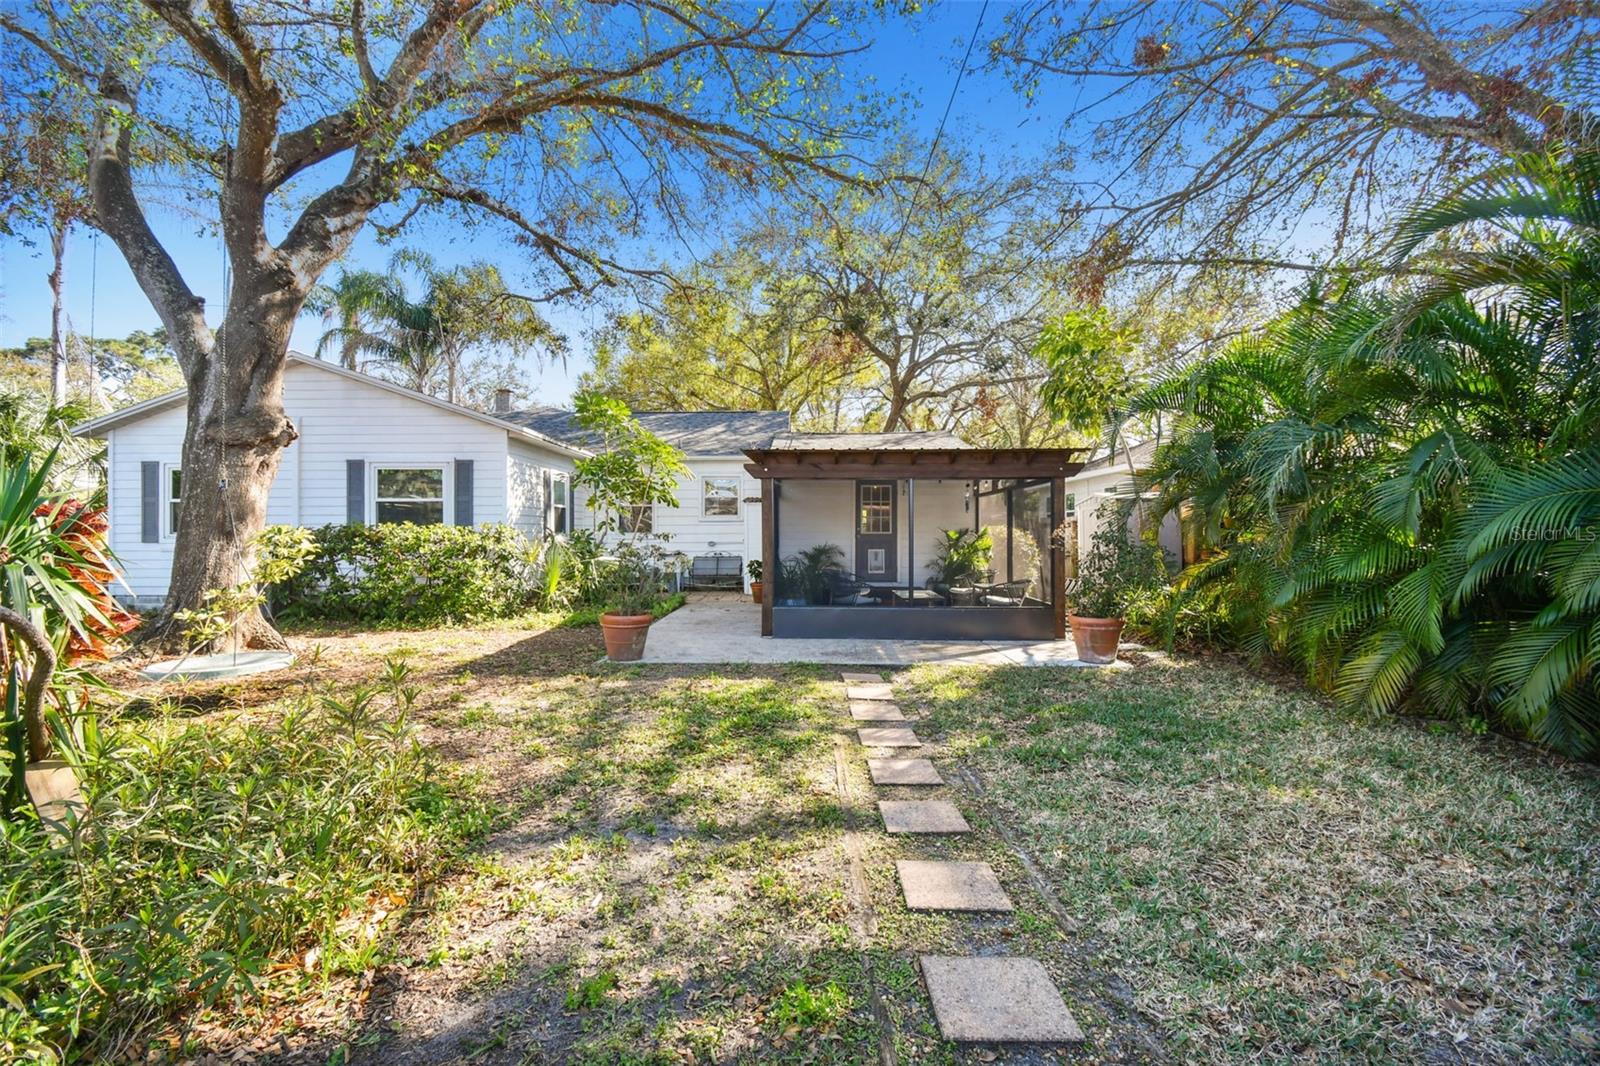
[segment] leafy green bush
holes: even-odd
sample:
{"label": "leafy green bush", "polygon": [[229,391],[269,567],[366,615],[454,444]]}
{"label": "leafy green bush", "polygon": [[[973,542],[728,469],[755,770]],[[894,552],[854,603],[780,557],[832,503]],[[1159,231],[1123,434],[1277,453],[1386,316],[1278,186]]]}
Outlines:
{"label": "leafy green bush", "polygon": [[462,623],[509,616],[540,603],[543,548],[509,525],[466,527],[439,525],[384,524],[376,525],[333,525],[314,530],[318,550],[299,574],[273,588],[271,598],[275,615],[280,621],[320,620],[409,625]]}
{"label": "leafy green bush", "polygon": [[1403,709],[1468,721],[1487,720],[1581,758],[1600,758],[1600,314],[1600,152],[1569,159],[1530,158],[1494,170],[1416,214],[1397,234],[1401,254],[1432,244],[1418,280],[1308,290],[1304,302],[1259,333],[1238,339],[1211,358],[1183,366],[1133,399],[1133,415],[1162,419],[1175,433],[1156,453],[1145,483],[1159,494],[1158,512],[1181,512],[1211,552],[1179,579],[1180,590],[1226,608],[1246,650],[1285,655],[1347,707],[1371,713]]}
{"label": "leafy green bush", "polygon": [[412,697],[403,663],[392,663],[385,686],[289,701],[279,717],[206,722],[168,719],[118,721],[99,728],[86,719],[81,746],[67,753],[81,776],[86,807],[65,842],[29,818],[0,828],[0,1062],[92,1058],[117,1043],[126,1048],[141,1032],[182,1006],[248,997],[275,963],[297,958],[297,973],[359,972],[369,966],[378,944],[381,915],[403,906],[406,894],[488,825],[489,811],[445,779],[406,721]]}
{"label": "leafy green bush", "polygon": [[1076,615],[1088,618],[1120,618],[1135,597],[1157,591],[1166,585],[1167,572],[1161,547],[1133,538],[1127,526],[1126,514],[1119,511],[1108,515],[1092,537],[1090,550],[1080,566],[1078,590],[1071,596],[1071,609]]}

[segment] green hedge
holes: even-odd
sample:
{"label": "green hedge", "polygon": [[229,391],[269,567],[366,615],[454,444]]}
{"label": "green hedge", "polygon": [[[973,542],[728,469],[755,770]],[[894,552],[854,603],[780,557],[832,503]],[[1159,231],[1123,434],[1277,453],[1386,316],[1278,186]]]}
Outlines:
{"label": "green hedge", "polygon": [[332,525],[313,530],[319,549],[300,575],[272,589],[271,598],[275,617],[281,621],[316,620],[411,625],[462,623],[513,615],[534,604],[538,595],[540,546],[509,525],[470,527],[435,525],[384,524],[380,525]]}

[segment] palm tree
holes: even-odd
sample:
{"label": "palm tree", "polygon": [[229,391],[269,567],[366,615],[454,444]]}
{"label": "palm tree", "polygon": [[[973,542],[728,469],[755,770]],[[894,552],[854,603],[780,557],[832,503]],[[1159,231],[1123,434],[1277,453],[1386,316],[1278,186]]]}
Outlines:
{"label": "palm tree", "polygon": [[[1423,252],[1430,279],[1407,293],[1361,285],[1330,299],[1317,291],[1265,331],[1149,387],[1132,402],[1130,414],[1165,414],[1177,429],[1147,475],[1162,512],[1180,509],[1217,553],[1182,576],[1183,595],[1221,604],[1246,645],[1288,654],[1347,705],[1377,712],[1410,705],[1435,713],[1493,719],[1574,754],[1600,754],[1600,488],[1600,158],[1529,159],[1487,174],[1457,195],[1419,211],[1401,228],[1397,256]],[[1455,250],[1465,225],[1498,227],[1499,239],[1477,252]]]}
{"label": "palm tree", "polygon": [[[441,386],[450,402],[462,402],[464,362],[473,351],[494,350],[517,356],[542,346],[559,353],[566,342],[535,310],[532,300],[509,291],[497,267],[479,262],[442,271],[428,254],[404,249],[392,257],[388,276],[357,272],[342,276],[339,284],[354,276],[347,304],[336,304],[342,316],[348,307],[351,321],[326,329],[319,343],[317,354],[336,344],[345,355],[346,363],[362,355],[399,373],[407,386],[425,393]],[[400,278],[406,272],[414,273],[421,282],[422,295],[413,300]]]}
{"label": "palm tree", "polygon": [[314,288],[306,300],[306,310],[322,315],[327,328],[317,347],[316,354],[320,359],[332,342],[339,345],[342,365],[347,369],[359,370],[360,340],[377,309],[390,295],[392,284],[389,278],[376,272],[363,270],[342,270],[337,281],[331,285],[323,284]]}

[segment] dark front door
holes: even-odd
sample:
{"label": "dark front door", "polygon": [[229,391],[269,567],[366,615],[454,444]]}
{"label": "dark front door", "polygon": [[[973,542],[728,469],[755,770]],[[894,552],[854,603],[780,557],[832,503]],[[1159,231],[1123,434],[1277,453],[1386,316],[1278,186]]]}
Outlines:
{"label": "dark front door", "polygon": [[872,583],[893,583],[896,579],[896,483],[892,481],[858,481],[856,485],[856,541],[855,562],[857,577]]}

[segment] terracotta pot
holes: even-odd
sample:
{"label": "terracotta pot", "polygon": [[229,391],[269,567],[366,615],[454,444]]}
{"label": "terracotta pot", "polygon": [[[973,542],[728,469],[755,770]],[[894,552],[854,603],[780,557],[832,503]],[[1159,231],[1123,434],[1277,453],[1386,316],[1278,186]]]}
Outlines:
{"label": "terracotta pot", "polygon": [[1116,660],[1119,639],[1125,620],[1118,618],[1089,618],[1069,614],[1069,623],[1080,661],[1097,664],[1109,664]]}
{"label": "terracotta pot", "polygon": [[762,604],[762,583],[759,581],[752,581],[750,587],[753,603],[758,604]]}
{"label": "terracotta pot", "polygon": [[623,615],[606,613],[601,615],[600,621],[608,658],[614,661],[636,661],[640,659],[645,648],[649,627],[653,619],[650,614],[636,615]]}

